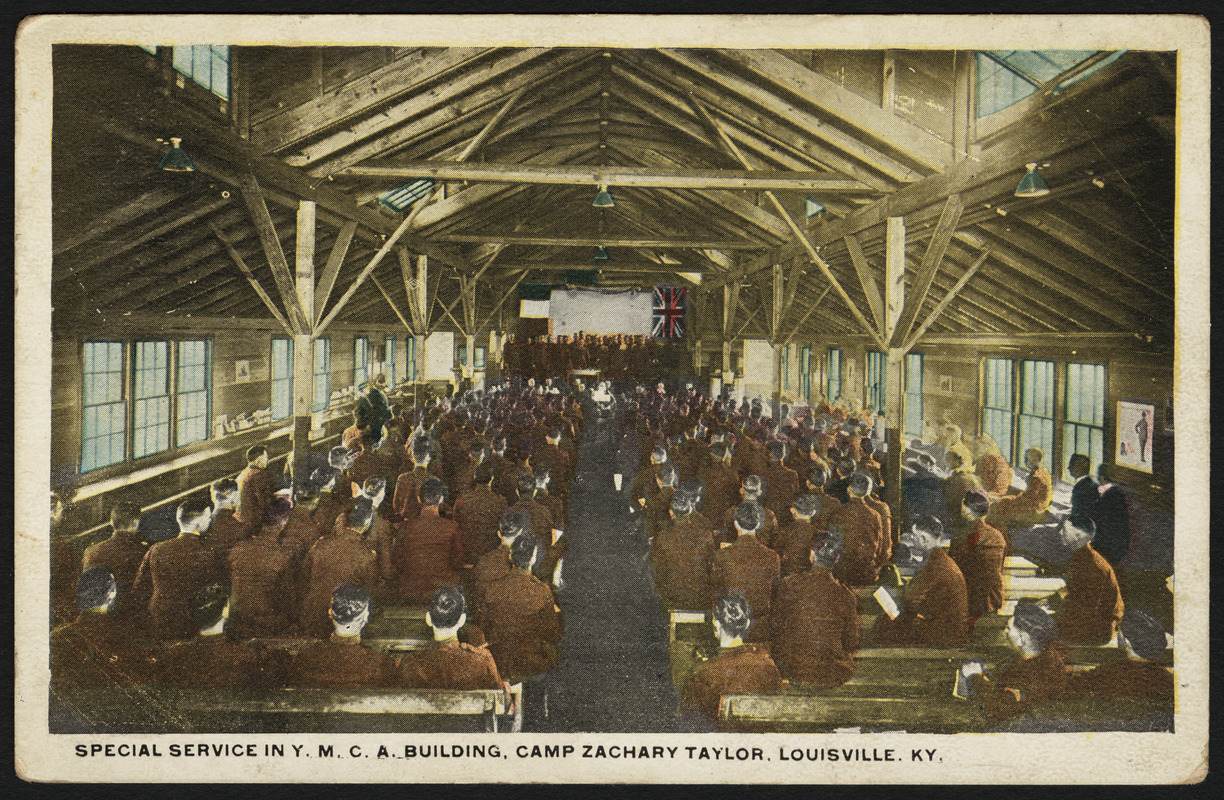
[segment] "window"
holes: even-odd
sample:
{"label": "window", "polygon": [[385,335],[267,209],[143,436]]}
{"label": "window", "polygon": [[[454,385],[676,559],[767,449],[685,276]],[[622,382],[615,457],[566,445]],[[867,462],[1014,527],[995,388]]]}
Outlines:
{"label": "window", "polygon": [[485,347],[478,347],[475,348],[475,354],[474,369],[477,371],[483,371],[486,367],[486,359],[487,351]]}
{"label": "window", "polygon": [[173,64],[174,68],[198,84],[224,99],[229,99],[230,93],[230,49],[228,45],[188,45],[173,47]]}
{"label": "window", "polygon": [[[1056,79],[1096,55],[1098,51],[1088,50],[997,50],[977,52],[978,91],[977,96],[977,116],[981,118],[1011,106],[1036,93],[1042,86],[1049,85]],[[1124,51],[1117,51],[1055,85],[1055,91],[1062,90],[1094,73],[1120,57]]]}
{"label": "window", "polygon": [[466,345],[460,345],[458,348],[458,363],[463,366],[467,366],[467,349]]}
{"label": "window", "polygon": [[397,386],[396,355],[396,345],[397,341],[394,336],[387,336],[385,340],[385,360],[384,369],[386,374],[389,387],[393,389]]}
{"label": "window", "polygon": [[406,379],[411,382],[415,382],[418,378],[416,356],[416,341],[415,337],[409,336],[406,340]]}
{"label": "window", "polygon": [[430,178],[422,178],[407,182],[378,196],[375,201],[383,207],[395,213],[400,213],[431,192],[436,182]]}
{"label": "window", "polygon": [[133,365],[133,458],[140,458],[166,450],[169,446],[170,430],[169,344],[164,341],[139,341],[134,344]]}
{"label": "window", "polygon": [[906,359],[905,435],[922,438],[924,430],[924,397],[923,392],[924,382],[924,359],[922,353],[908,353]]}
{"label": "window", "polygon": [[369,379],[369,339],[365,337],[355,337],[354,342],[354,386],[359,392]]}
{"label": "window", "polygon": [[208,439],[210,411],[211,369],[211,340],[185,340],[177,342],[176,403],[176,446],[182,446]]}
{"label": "window", "polygon": [[271,356],[271,394],[272,420],[280,420],[289,417],[293,410],[293,341],[288,338],[273,338]]}
{"label": "window", "polygon": [[1090,457],[1092,471],[1101,464],[1105,455],[1105,437],[1106,383],[1105,364],[1067,363],[1066,368],[1065,399],[1066,403],[1063,438],[1063,463],[1064,477],[1071,477],[1065,474],[1066,464],[1072,454],[1082,453]]}
{"label": "window", "polygon": [[803,345],[800,350],[800,389],[801,399],[809,403],[811,399],[811,351],[812,349],[810,345]]}
{"label": "window", "polygon": [[782,385],[782,390],[789,390],[790,386],[789,373],[789,365],[790,345],[785,345],[781,352],[781,366],[780,366]]}
{"label": "window", "polygon": [[830,348],[828,352],[827,398],[831,402],[835,402],[842,394],[842,350],[838,348]]}
{"label": "window", "polygon": [[866,355],[867,406],[874,410],[885,408],[885,397],[887,378],[887,359],[884,353],[875,351],[868,351]]}
{"label": "window", "polygon": [[1011,359],[991,358],[986,360],[985,369],[985,386],[982,430],[995,441],[1004,456],[1015,461],[1022,461],[1022,456],[1013,459],[1012,439],[1014,426],[1013,398],[1013,375],[1014,363]]}
{"label": "window", "polygon": [[313,376],[314,380],[313,393],[312,411],[317,412],[326,409],[330,403],[330,341],[327,337],[314,340]]}
{"label": "window", "polygon": [[1053,456],[1055,422],[1054,417],[1054,361],[1025,360],[1020,363],[1020,389],[1019,432],[1017,452],[1017,460],[1022,460],[1024,454],[1030,447],[1040,447],[1045,451],[1047,465]]}
{"label": "window", "polygon": [[83,425],[81,473],[123,461],[125,456],[126,422],[126,408],[124,390],[124,342],[85,341],[83,353]]}

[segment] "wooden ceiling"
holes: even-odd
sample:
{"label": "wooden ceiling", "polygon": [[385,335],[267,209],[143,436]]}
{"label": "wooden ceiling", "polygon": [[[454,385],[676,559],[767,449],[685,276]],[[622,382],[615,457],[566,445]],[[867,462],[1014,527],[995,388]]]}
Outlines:
{"label": "wooden ceiling", "polygon": [[[702,329],[779,339],[825,333],[884,334],[882,296],[890,217],[904,218],[906,306],[893,345],[924,335],[1122,332],[1172,339],[1175,60],[1163,54],[1132,52],[1061,94],[1040,92],[1015,122],[992,133],[972,119],[971,52],[510,48],[233,48],[233,98],[225,103],[189,82],[179,87],[165,62],[137,47],[60,45],[55,52],[53,300],[57,315],[85,322],[126,316],[270,318],[277,306],[296,257],[298,200],[316,200],[316,319],[394,324],[409,317],[409,270],[417,253],[429,255],[428,318],[430,328],[462,329],[461,284],[475,278],[475,319],[489,321],[518,280],[560,281],[564,268],[589,268],[596,244],[607,245],[613,260],[601,266],[601,287],[691,284]],[[373,198],[408,179],[435,176],[443,189],[400,230],[403,217],[378,210]],[[180,136],[199,169],[190,174],[158,172],[158,137]],[[1027,161],[1050,162],[1041,170],[1054,190],[1043,199],[1012,196]],[[806,221],[804,195],[826,204],[828,213]],[[606,181],[616,207],[593,208],[594,194]],[[368,264],[397,231],[402,236],[372,270]],[[736,311],[726,325],[723,285]]]}

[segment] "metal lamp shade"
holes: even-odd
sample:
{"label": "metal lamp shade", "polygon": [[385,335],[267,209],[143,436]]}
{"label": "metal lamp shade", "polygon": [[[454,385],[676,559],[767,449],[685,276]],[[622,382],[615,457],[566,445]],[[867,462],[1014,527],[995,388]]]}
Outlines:
{"label": "metal lamp shade", "polygon": [[1050,188],[1044,178],[1036,171],[1037,166],[1034,162],[1026,165],[1028,172],[1021,180],[1014,193],[1018,197],[1039,197],[1049,194]]}

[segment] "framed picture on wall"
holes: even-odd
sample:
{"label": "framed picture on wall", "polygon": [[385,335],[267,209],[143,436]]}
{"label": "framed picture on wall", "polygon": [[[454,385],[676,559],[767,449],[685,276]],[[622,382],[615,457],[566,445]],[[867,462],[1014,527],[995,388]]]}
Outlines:
{"label": "framed picture on wall", "polygon": [[939,392],[947,394],[951,394],[953,390],[952,377],[949,375],[941,375],[939,378]]}
{"label": "framed picture on wall", "polygon": [[235,383],[245,383],[250,382],[251,378],[250,369],[250,360],[236,360],[235,365]]}
{"label": "framed picture on wall", "polygon": [[1119,465],[1147,473],[1152,473],[1152,454],[1155,429],[1155,404],[1141,401],[1122,400],[1117,403],[1115,461]]}

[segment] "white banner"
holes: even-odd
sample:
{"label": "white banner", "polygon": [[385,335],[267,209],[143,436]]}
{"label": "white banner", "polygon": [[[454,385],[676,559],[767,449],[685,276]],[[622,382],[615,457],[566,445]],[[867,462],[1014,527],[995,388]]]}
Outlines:
{"label": "white banner", "polygon": [[552,331],[554,335],[567,335],[581,331],[599,334],[621,334],[649,336],[652,330],[653,312],[653,294],[650,288],[616,292],[579,289],[556,289],[552,292],[550,304],[553,322]]}
{"label": "white banner", "polygon": [[546,300],[529,300],[525,299],[520,301],[521,304],[519,317],[524,318],[547,318],[550,314],[550,301]]}

